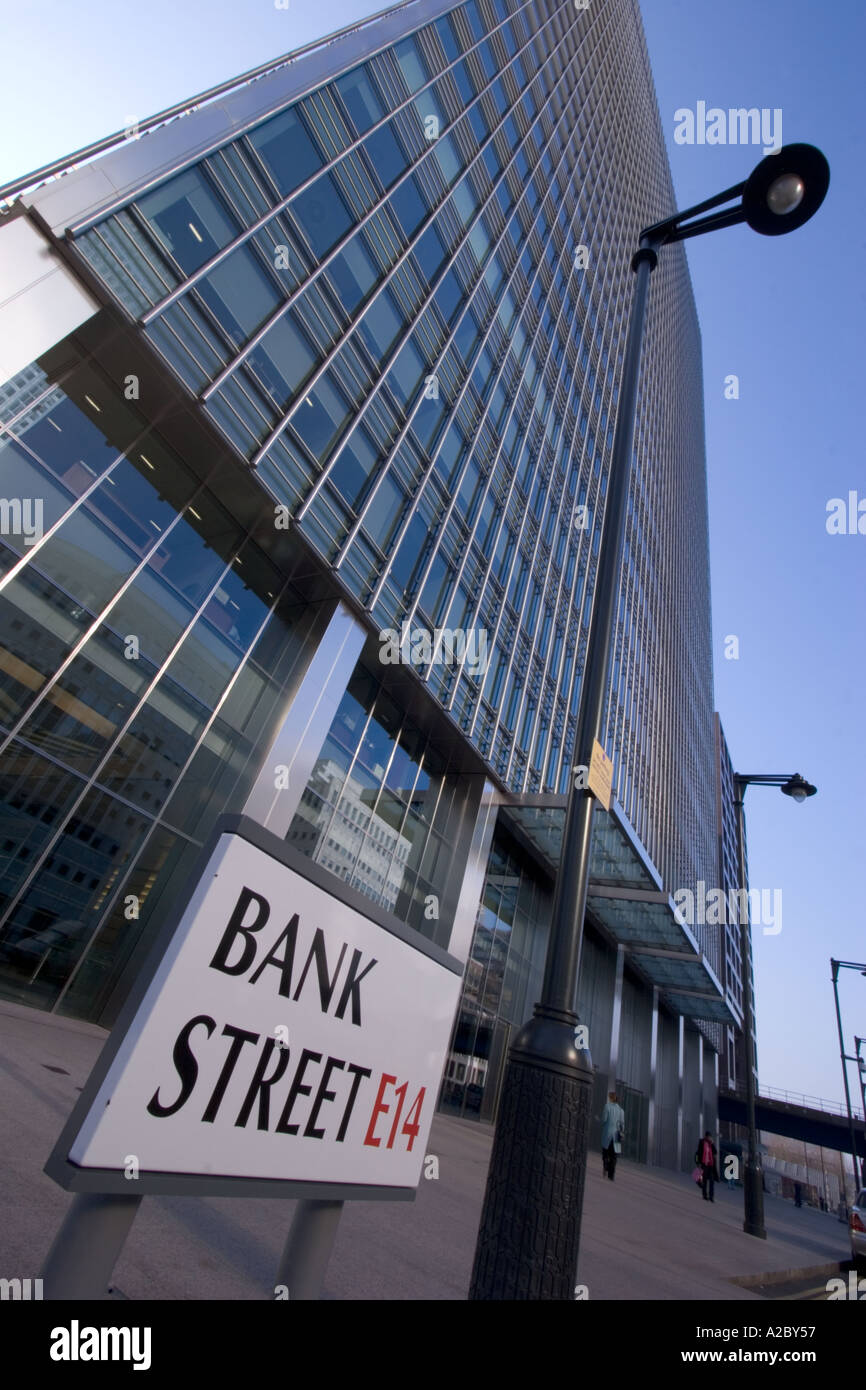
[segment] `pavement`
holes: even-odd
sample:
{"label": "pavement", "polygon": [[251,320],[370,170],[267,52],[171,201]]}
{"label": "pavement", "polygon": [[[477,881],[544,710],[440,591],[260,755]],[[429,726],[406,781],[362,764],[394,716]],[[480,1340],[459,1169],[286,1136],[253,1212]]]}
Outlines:
{"label": "pavement", "polygon": [[[836,1217],[769,1196],[765,1198],[766,1242],[742,1232],[743,1191],[718,1185],[714,1203],[704,1202],[690,1175],[619,1161],[613,1184],[603,1177],[600,1152],[589,1164],[585,1189],[578,1280],[590,1300],[762,1300],[777,1282],[814,1287],[850,1254],[846,1227]],[[436,1115],[427,1150],[436,1157],[438,1177],[422,1178],[415,1202],[347,1202],[326,1277],[325,1300],[464,1300],[467,1294],[493,1131],[489,1125]],[[96,1026],[0,1001],[0,1278],[35,1278],[72,1198],[41,1170],[108,1034]],[[145,1197],[113,1275],[117,1295],[134,1300],[269,1299],[295,1203],[276,1199]]]}

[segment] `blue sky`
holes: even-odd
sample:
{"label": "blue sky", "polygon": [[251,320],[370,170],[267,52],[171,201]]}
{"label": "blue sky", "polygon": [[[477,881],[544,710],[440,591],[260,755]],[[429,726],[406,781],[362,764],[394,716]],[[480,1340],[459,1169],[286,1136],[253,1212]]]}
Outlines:
{"label": "blue sky", "polygon": [[[678,145],[673,140],[677,108],[781,107],[783,141],[816,143],[831,162],[831,191],[814,221],[789,237],[763,238],[737,227],[689,243],[688,253],[703,337],[710,512],[716,700],[738,771],[804,773],[820,792],[801,808],[774,790],[753,787],[747,796],[751,884],[783,892],[782,932],[755,936],[759,1064],[762,1083],[835,1099],[843,1096],[828,959],[866,958],[866,935],[860,903],[866,848],[864,832],[866,635],[866,535],[828,535],[826,502],[855,490],[866,501],[866,471],[861,431],[866,301],[862,56],[866,48],[866,12],[859,0],[836,0],[823,8],[803,0],[732,0],[642,0],[642,9],[679,207],[685,207],[744,178],[762,155],[758,146]],[[71,6],[3,2],[0,13],[8,54],[0,97],[0,183],[128,124],[382,7],[378,0],[328,0],[326,7],[290,0],[286,10],[267,0],[150,0],[144,11],[101,0],[78,0]],[[841,995],[849,1049],[855,1032],[866,1037],[866,979],[843,970]],[[739,400],[724,399],[727,375],[739,377]],[[739,659],[725,659],[725,637],[738,638]]]}

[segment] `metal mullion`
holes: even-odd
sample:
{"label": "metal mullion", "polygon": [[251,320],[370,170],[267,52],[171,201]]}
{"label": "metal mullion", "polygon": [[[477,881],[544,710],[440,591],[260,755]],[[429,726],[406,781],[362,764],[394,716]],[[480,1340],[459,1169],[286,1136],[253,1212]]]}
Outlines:
{"label": "metal mullion", "polygon": [[[154,834],[160,829],[194,844],[203,843],[194,837],[164,821],[165,810],[184,778],[233,689],[250,662],[252,652],[276,610],[290,584],[289,579],[284,579],[283,585],[278,592],[262,623],[252,639],[241,662],[229,682],[204,727],[200,737],[181,768],[157,816],[152,816],[152,823],[143,840],[133,861],[118,878],[115,888],[104,904],[98,923],[50,1011],[55,1012],[79,971],[105,921],[113,910],[116,902],[123,894],[123,890]],[[137,814],[151,815],[127,799],[120,796],[103,784],[90,783],[103,793],[130,807]]]}
{"label": "metal mullion", "polygon": [[[581,642],[581,630],[579,625],[576,639],[573,669],[568,691],[564,698],[565,702],[566,716],[573,696],[576,681],[580,678],[578,674],[578,657],[581,646],[586,644]],[[592,571],[597,570],[597,564],[593,567],[591,548],[588,543],[586,550],[586,588],[592,583],[594,593],[594,587],[596,580],[596,574]],[[566,733],[564,727],[562,741],[562,750],[560,758],[560,768],[565,753]],[[604,75],[601,67],[593,80],[593,88]],[[601,475],[595,492],[598,498],[601,494]],[[591,325],[591,312],[587,311],[586,322]],[[588,414],[591,414],[592,405],[590,399],[588,407]],[[590,337],[589,345],[591,352],[592,342],[592,337]],[[621,217],[624,221],[625,209]],[[559,775],[555,783],[559,785]],[[580,625],[580,614],[578,614],[578,622]],[[620,107],[624,104],[621,99]],[[621,62],[619,71],[623,67]]]}
{"label": "metal mullion", "polygon": [[[365,734],[374,718],[379,693],[382,688],[380,684],[377,692],[374,696],[372,706],[367,716],[363,730],[356,744],[343,785],[344,789],[349,780],[356,765],[360,760],[360,752]],[[394,759],[399,742],[399,735],[394,738],[394,744],[383,772],[382,779],[377,790],[375,800],[370,807],[370,820],[374,816],[382,794],[386,787],[386,780]],[[328,829],[330,829],[339,810],[339,796],[328,824]],[[363,849],[363,841],[369,838],[364,830],[361,849]],[[355,863],[360,856],[361,850],[359,850]],[[400,729],[404,727],[401,722]]]}
{"label": "metal mullion", "polygon": [[[365,502],[364,507],[343,545],[342,552],[337,562],[337,568],[344,562],[348,550],[358,533],[363,523],[363,518],[371,504],[387,470],[383,469]],[[472,363],[468,364],[465,378],[452,410],[452,417],[454,419],[466,395],[472,372],[480,354],[489,338],[495,318],[494,314],[473,357]],[[460,325],[471,308],[479,286],[484,282],[484,271],[479,275],[473,290],[468,295],[465,305],[449,334],[440,354],[438,367],[452,343]],[[489,201],[495,197],[496,190],[506,174],[506,169],[504,168],[485,202],[481,205],[470,227],[466,229],[454,254],[458,254],[462,246],[467,243],[473,230],[479,222]],[[398,448],[411,426],[420,401],[418,401],[412,413],[407,418],[398,436],[389,452],[389,456]],[[407,514],[397,532],[392,548],[396,550],[416,510],[416,506],[410,506]],[[414,330],[414,324],[400,340],[388,360],[388,366],[392,363]],[[492,248],[488,264],[492,261],[507,234],[512,217],[509,217],[509,221]],[[432,457],[431,464],[418,489],[419,495],[435,469],[435,460],[441,448],[441,443]],[[432,300],[436,289],[448,270],[447,266],[434,283],[426,304],[419,311],[416,320]],[[370,598],[370,607],[376,602],[385,581],[384,573],[376,583]],[[384,368],[379,385],[367,400],[357,418],[356,423],[360,420],[367,407],[374,397],[384,379]],[[530,132],[534,127],[534,122],[509,162],[509,166],[516,158],[529,136]],[[518,258],[506,283],[506,289],[510,286],[521,264]],[[305,501],[298,514],[298,519],[301,519],[312,500],[312,492]],[[419,593],[434,558],[432,553],[419,584]],[[452,501],[442,525],[446,524],[454,508],[454,498]],[[492,134],[481,148],[476,158],[480,158],[483,150],[493,137]],[[496,377],[497,382],[501,374],[505,359],[504,357]],[[480,420],[483,420],[487,412],[485,406],[481,412]],[[410,618],[417,606],[417,600],[410,610]],[[455,495],[459,488],[459,483],[454,487]],[[516,214],[518,206],[514,207],[512,216]],[[475,423],[480,425],[480,421]]]}
{"label": "metal mullion", "polygon": [[[171,335],[180,345],[183,351],[207,380],[207,371],[190,346],[182,340],[176,329],[170,321],[164,321],[161,326],[163,330]],[[161,344],[148,335],[148,343],[159,355],[169,368],[174,376],[179,376],[178,370],[171,362],[162,349]],[[188,392],[193,400],[197,399],[194,389],[185,380],[181,379],[181,383]],[[180,306],[185,312],[187,306]],[[195,324],[191,325],[195,330]]]}
{"label": "metal mullion", "polygon": [[[269,220],[285,211],[294,199],[309,188],[322,173],[331,171],[341,160],[361,147],[368,136],[386,125],[393,115],[408,108],[418,96],[434,85],[443,74],[439,73],[368,129],[344,150],[337,159],[329,161],[287,195],[249,227],[241,230],[240,234],[194,272],[190,277],[144,315],[139,321],[143,327],[165,309],[177,298],[206,275],[235,249],[266,224]],[[264,121],[259,117],[233,133],[230,141],[222,141],[191,161],[170,172],[175,173],[187,168],[196,167],[225,144],[236,142]],[[318,84],[292,100],[291,106],[297,105],[322,85]],[[87,223],[74,226],[67,234],[74,237],[95,224]],[[136,197],[142,196],[153,184],[162,182],[168,177],[164,174],[138,191]],[[106,213],[100,213],[98,221],[102,221],[125,204],[114,203]],[[449,71],[467,55],[462,54],[442,72]],[[413,171],[411,167],[392,188],[387,196]],[[480,92],[463,112],[464,116],[480,98]],[[338,253],[345,240],[329,253],[328,260]],[[474,51],[484,40],[476,42],[470,51]],[[321,264],[315,272],[316,276],[328,261]],[[353,232],[365,224],[361,222],[354,227]],[[497,29],[509,21],[505,20],[496,25]],[[342,74],[337,74],[329,81],[336,81]],[[386,199],[376,205],[380,208]],[[376,55],[371,53],[365,61]],[[269,117],[279,113],[269,112]],[[527,5],[534,0],[526,0]],[[390,45],[385,46],[385,52]]]}
{"label": "metal mullion", "polygon": [[[318,119],[319,125],[315,124],[312,118],[307,118],[307,123],[312,126],[315,134],[322,140],[323,134],[328,136],[333,151],[328,160],[329,165],[339,162],[347,151],[344,146],[343,133],[340,129],[335,116],[344,124],[346,133],[351,141],[352,129],[343,118],[342,113],[335,104],[327,89],[330,83],[325,82],[303,97],[298,104],[305,102]],[[329,109],[329,102],[333,109]]]}
{"label": "metal mullion", "polygon": [[[448,270],[447,265],[433,285],[426,301],[420,306],[412,324],[398,342],[387,359],[387,366],[381,370],[378,383],[356,415],[352,428],[356,428],[360,424],[373,402],[377,398],[384,380],[384,374],[396,358],[404,345],[411,337],[420,318],[433,300],[436,288]],[[337,342],[312,379],[307,383],[305,394],[313,389],[354,331],[354,325]],[[315,482],[297,513],[296,520],[300,521],[312,505],[319,490],[327,479],[327,468]],[[480,275],[473,290],[470,294],[464,308],[444,344],[440,358],[447,352],[459,326],[469,309],[478,287],[483,282],[483,275]],[[266,440],[253,460],[253,466],[257,465],[289,422],[288,416],[283,424],[275,430],[270,440]],[[343,552],[337,563],[337,567],[345,561],[347,551],[358,532],[362,523],[363,512],[351,530],[343,546]],[[489,201],[495,194],[495,190],[504,175],[504,170],[487,200],[479,209],[478,213],[471,226],[463,234],[460,245],[467,242],[472,230],[477,223]],[[376,294],[380,293],[390,284],[390,279],[411,253],[414,245],[414,240],[392,269],[389,279],[382,282]],[[410,427],[414,411],[400,431],[389,452],[390,455],[399,447]],[[378,488],[382,474],[365,502],[364,512],[368,509]],[[473,360],[474,363],[489,336],[494,316]],[[402,534],[415,508],[411,508],[398,534],[398,539]],[[469,378],[468,375],[458,398],[456,410],[459,406],[465,393]],[[507,227],[494,246],[491,254],[495,254],[506,233]],[[480,158],[484,145],[476,157]],[[381,587],[381,582],[377,587],[376,596]],[[432,464],[427,477],[433,470]],[[516,272],[518,261],[512,273]],[[292,414],[297,407],[293,405]]]}
{"label": "metal mullion", "polygon": [[[565,699],[566,709],[568,709],[574,688],[574,682],[578,679],[577,668],[578,663],[577,659],[579,644],[579,639],[575,651],[575,657],[573,670],[568,693]],[[532,558],[529,563],[530,567],[530,577],[532,574],[536,557],[537,556],[540,539],[542,532],[542,527],[539,523],[538,532],[535,541]],[[514,666],[517,654],[516,645],[512,652],[505,679],[507,681]],[[515,750],[513,746],[509,758],[507,771],[505,775],[506,781],[510,774],[514,761]],[[520,705],[518,717],[515,722],[516,726],[519,724],[519,718],[522,714],[526,697],[526,690],[524,689],[521,695]],[[520,548],[520,538],[525,532],[526,521],[524,521],[524,525],[519,533],[517,545],[515,549],[515,559],[513,563],[516,563],[516,559]],[[587,578],[589,573],[589,557],[591,556],[590,539],[592,538],[587,537],[587,544],[584,548],[587,552]],[[529,598],[530,587],[527,585],[527,592],[525,596],[521,608],[521,617]],[[572,433],[572,444],[579,427],[579,413]],[[579,547],[576,557],[576,569],[579,568],[579,563],[580,549]],[[565,356],[563,356],[563,364],[561,365],[559,374],[561,379],[563,369],[565,365]],[[555,272],[552,277],[551,290],[552,290],[557,277]],[[563,247],[563,251],[560,255],[560,263],[565,253],[567,242]],[[561,321],[563,309],[561,309],[557,319],[557,325]],[[476,721],[474,717],[470,731],[470,736],[474,729]],[[541,325],[541,320],[543,316],[543,312],[539,312],[539,328]],[[550,292],[549,291],[544,303],[546,308],[549,298]],[[609,277],[612,281],[612,266],[608,266],[610,273]],[[593,82],[593,87],[596,81],[602,74],[599,72]],[[590,315],[587,313],[586,322],[591,323]],[[582,457],[585,456],[585,444],[581,452]],[[593,339],[590,339],[590,352],[592,351]],[[533,477],[533,483],[538,474],[537,470]],[[541,378],[543,381],[544,373],[544,369],[542,369]],[[588,407],[591,411],[591,399]],[[558,164],[556,172],[558,175],[559,169]],[[574,224],[575,219],[572,219],[572,227]],[[550,353],[545,361],[549,360]],[[544,667],[546,672],[547,666]],[[578,214],[580,210],[577,208]],[[534,336],[533,342],[536,340]],[[581,397],[583,392],[581,389]],[[620,105],[623,103],[620,100]],[[608,225],[604,224],[605,228]],[[535,337],[538,331],[537,329]]]}
{"label": "metal mullion", "polygon": [[4,750],[12,738],[17,736],[36,710],[41,706],[80,653],[88,641],[105,621],[112,608],[148,565],[154,552],[171,533],[180,520],[183,513],[179,512],[172,523],[156,538],[153,546],[139,562],[117,591],[107,606],[103,608],[74,644],[53,675],[37,693],[35,698],[4,737],[0,737],[0,753]]}
{"label": "metal mullion", "polygon": [[199,167],[205,170],[206,179],[214,185],[219,196],[230,210],[238,222],[243,226],[246,220],[244,214],[233,193],[224,181],[220,171],[213,161],[213,155],[222,154],[220,149],[199,162]]}
{"label": "metal mullion", "polygon": [[[532,288],[539,276],[543,261],[539,259],[533,279],[530,284],[528,293],[524,302],[524,313],[527,306],[531,304],[533,311],[533,317],[537,318],[536,326],[533,332],[529,350],[530,353],[534,347],[540,331],[542,323],[543,312],[539,312],[530,297],[531,296]],[[507,511],[516,487],[516,475],[512,480],[511,487],[504,502],[502,516],[498,530],[491,549],[495,552],[495,548],[498,541],[502,526],[507,522]],[[548,140],[532,171],[533,174],[539,166],[544,155],[562,123],[573,100],[573,95],[566,104],[550,138]],[[507,593],[507,586],[520,552],[520,542],[521,538],[525,532],[525,521],[524,525],[518,533],[516,542],[514,555],[509,573],[505,580],[504,587]],[[501,444],[492,465],[487,489],[485,491],[485,499],[490,489],[490,485],[501,451]],[[509,414],[509,422],[512,417],[517,404],[520,387],[519,384],[514,394],[511,410]],[[540,526],[533,550],[533,557],[530,563],[530,572],[534,563],[534,559],[537,552],[538,544],[541,533]],[[544,303],[546,308],[555,283],[556,275],[551,276],[551,286],[546,295]],[[566,156],[568,145],[563,150],[562,154],[556,166],[556,173],[558,174],[561,167]],[[537,211],[533,219],[532,228],[534,229],[540,215],[543,210],[542,206],[543,200],[541,200]],[[572,229],[577,218],[582,215],[578,199],[575,209],[575,215],[572,219]],[[528,600],[528,590],[521,606],[521,614],[518,614],[518,630],[520,625],[520,617]],[[514,663],[514,657],[516,653],[512,653],[512,657],[508,667],[505,679],[507,681]],[[476,712],[473,716],[469,733],[470,738],[474,730],[477,718],[477,706]],[[523,144],[538,122],[538,116],[526,133]],[[566,249],[567,242],[564,242],[563,251],[560,255],[560,261],[561,261]],[[483,601],[484,594],[486,589],[486,580],[479,603]],[[563,364],[561,365],[559,375],[561,377],[565,362],[565,357],[563,357]],[[506,288],[510,286],[512,277],[509,277]],[[556,323],[561,319],[562,313],[561,310]],[[502,432],[503,436],[508,427],[507,424]],[[549,352],[545,361],[545,367],[550,355]],[[500,624],[497,625],[497,634],[501,623],[501,616],[500,618]],[[497,376],[497,381],[501,375],[501,369]],[[575,422],[575,429],[579,423],[579,420]],[[543,379],[544,368],[542,368],[541,374]],[[517,206],[513,211],[517,212]],[[522,375],[525,375],[525,368]],[[527,352],[527,361],[529,356]],[[511,218],[508,219],[510,224]],[[517,264],[519,266],[519,258]],[[455,488],[455,492],[459,489]]]}
{"label": "metal mullion", "polygon": [[[234,559],[221,571],[219,577],[180,635],[163,663],[147,686],[145,692],[133,708],[89,776],[84,782],[84,788],[68,809],[57,830],[47,843],[41,855],[14,896],[5,907],[0,918],[0,925],[8,919],[30,887],[46,857],[54,848],[63,834],[64,829],[87,795],[92,786],[98,782],[99,775],[128,731],[218,589],[227,572],[234,563]],[[164,534],[175,526],[183,514],[179,513],[177,520]],[[100,792],[109,795],[113,793]]]}
{"label": "metal mullion", "polygon": [[[92,230],[91,235],[97,239],[103,251],[119,268],[119,278],[126,277],[130,280],[142,296],[148,303],[153,302],[151,293],[136,277],[136,273],[127,266],[123,264],[115,250],[106,239],[99,226]],[[120,238],[127,240],[150,269],[155,280],[165,285],[165,275],[152,261],[152,244],[142,247],[134,240],[124,224],[117,221],[114,225],[115,234]],[[95,269],[89,259],[85,256],[91,269]]]}
{"label": "metal mullion", "polygon": [[[382,206],[390,194],[390,190],[383,201],[380,197],[379,192],[364,163],[364,157],[357,155],[346,158],[346,167],[333,172],[334,179],[347,203],[353,219],[358,219],[367,215],[364,209],[371,210]],[[360,226],[360,221],[353,222],[354,227]],[[338,248],[334,248],[333,254],[339,254]]]}
{"label": "metal mullion", "polygon": [[[250,426],[239,413],[235,405],[226,394],[222,393],[218,398],[218,405],[233,415],[245,433],[249,435],[252,443],[252,448],[256,448],[256,436],[252,431]],[[267,417],[263,415],[260,407],[249,393],[250,387],[244,376],[239,376],[228,383],[242,394],[249,403],[250,409],[256,412],[267,426]],[[221,429],[219,422],[212,412],[209,418]],[[245,463],[249,466],[249,457],[244,456]],[[241,448],[237,444],[233,444],[235,448]]]}
{"label": "metal mullion", "polygon": [[[194,309],[198,312],[219,342],[226,343],[225,352],[230,351],[227,333],[210,307],[202,300],[195,298],[175,305],[176,314],[183,315],[189,325],[189,332],[206,345],[214,355],[219,355],[213,345],[207,339],[190,311]],[[170,320],[163,319],[162,326],[172,332],[179,341],[183,342]],[[207,371],[191,351],[190,354],[201,368],[207,378]]]}
{"label": "metal mullion", "polygon": [[[257,207],[270,208],[270,201],[268,191],[247,157],[239,142],[228,142],[207,158],[219,160],[225,167],[249,205],[255,216]],[[241,220],[245,223],[249,220],[245,217]],[[247,186],[249,182],[252,192]]]}
{"label": "metal mullion", "polygon": [[[586,546],[582,547],[585,554],[581,563],[581,546],[576,553],[576,567],[579,571],[582,562],[588,582],[592,568],[592,560],[590,539],[588,535]],[[577,671],[577,660],[575,660],[575,666],[568,690],[563,696],[567,709],[572,698],[575,682],[578,678]],[[594,494],[597,501],[601,494],[600,486],[601,478],[599,478],[599,484],[593,489],[592,484],[592,477],[590,476],[587,486],[587,498]],[[564,621],[568,620],[571,603],[569,603],[561,614]],[[582,644],[580,640],[580,633],[579,631],[575,649],[576,658]],[[557,603],[557,612],[559,612],[560,597]],[[579,417],[576,423],[576,428],[579,428]],[[578,613],[578,623],[581,615]],[[558,593],[562,592],[562,585]]]}
{"label": "metal mullion", "polygon": [[[309,285],[316,282],[321,274],[325,272],[330,264],[353,239],[358,232],[364,229],[377,214],[385,211],[389,200],[395,191],[413,175],[423,161],[431,157],[435,147],[435,142],[431,142],[430,147],[414,165],[410,165],[405,172],[370,210],[361,218],[355,222],[349,232],[337,243],[303,283],[287,297],[283,303],[261,326],[240,351],[214,379],[201,394],[201,400],[206,401],[213,392],[218,389],[225,377],[246,359],[267,333],[270,328],[294,305]],[[417,234],[410,241],[409,246],[389,269],[377,290],[377,295],[387,283],[387,278],[393,274],[412,252],[413,245],[419,238]],[[225,254],[239,244],[240,238],[211,260],[198,270],[195,277],[181,289],[181,293],[207,270],[215,265],[218,258],[222,259]],[[277,429],[266,439],[261,447],[260,456],[269,448],[288,423],[287,416],[282,421]],[[323,170],[318,170],[317,174],[296,189],[290,198],[274,210],[274,215],[288,206],[289,201],[305,190]],[[461,177],[465,177],[481,157],[485,148],[492,138],[492,133],[481,147],[473,160],[462,172]],[[487,89],[498,78],[494,78],[475,98],[465,109],[460,119],[465,119],[467,114],[477,103]],[[452,190],[448,189],[437,207],[429,209],[428,218],[435,216],[450,196]],[[170,295],[161,305],[156,307],[150,314],[143,317],[141,321],[143,324],[169,304]],[[319,370],[307,389],[313,388],[327,365],[327,360]],[[447,264],[436,282],[437,285],[447,271]],[[368,135],[384,123],[383,121],[366,133]],[[344,152],[341,159],[351,152],[352,147]],[[484,201],[483,208],[488,203],[492,194]],[[354,324],[346,332],[346,337],[352,331]],[[331,170],[335,165],[328,165],[326,169]],[[258,456],[253,463],[258,464]],[[497,187],[501,180],[497,180]],[[433,85],[429,82],[426,86]]]}

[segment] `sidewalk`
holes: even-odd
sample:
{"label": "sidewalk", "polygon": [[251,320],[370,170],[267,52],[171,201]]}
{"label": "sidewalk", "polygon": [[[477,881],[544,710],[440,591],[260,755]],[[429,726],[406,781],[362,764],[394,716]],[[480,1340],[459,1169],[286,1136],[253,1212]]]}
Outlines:
{"label": "sidewalk", "polygon": [[[688,1175],[621,1162],[613,1185],[602,1176],[601,1154],[592,1156],[586,1180],[578,1281],[587,1286],[589,1299],[753,1300],[759,1296],[729,1280],[770,1272],[809,1268],[848,1258],[847,1228],[829,1215],[766,1197],[767,1241],[759,1241],[742,1233],[743,1192],[718,1186],[714,1204],[705,1203]],[[439,1159],[439,1180],[422,1180],[415,1203],[348,1203],[344,1212],[325,1287],[326,1299],[443,1300],[466,1298],[492,1137],[490,1126],[436,1116],[427,1150]],[[42,1173],[44,1163],[106,1037],[104,1029],[0,1002],[0,1277],[35,1277],[71,1198]],[[129,1299],[260,1299],[269,1297],[294,1204],[275,1200],[163,1198],[145,1198],[115,1272],[115,1286]]]}

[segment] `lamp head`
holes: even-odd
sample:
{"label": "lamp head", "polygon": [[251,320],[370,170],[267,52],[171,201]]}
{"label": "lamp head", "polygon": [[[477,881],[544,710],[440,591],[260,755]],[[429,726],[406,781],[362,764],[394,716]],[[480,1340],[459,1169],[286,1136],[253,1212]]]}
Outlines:
{"label": "lamp head", "polygon": [[829,166],[823,154],[813,146],[805,144],[790,144],[767,156],[756,166],[745,185],[742,198],[745,220],[752,229],[764,235],[779,235],[795,230],[811,218],[823,201],[829,186]]}
{"label": "lamp head", "polygon": [[798,772],[780,787],[784,794],[791,796],[798,805],[817,792],[817,788],[805,780]]}

